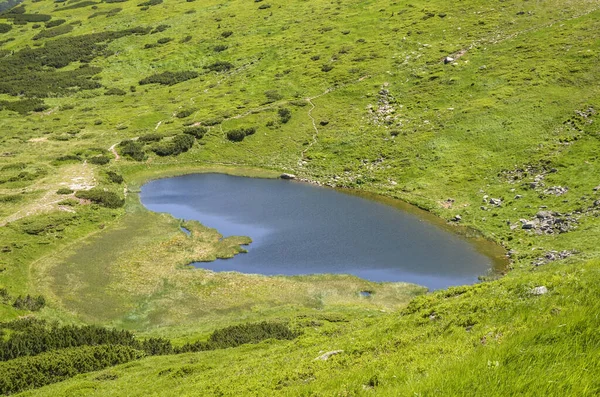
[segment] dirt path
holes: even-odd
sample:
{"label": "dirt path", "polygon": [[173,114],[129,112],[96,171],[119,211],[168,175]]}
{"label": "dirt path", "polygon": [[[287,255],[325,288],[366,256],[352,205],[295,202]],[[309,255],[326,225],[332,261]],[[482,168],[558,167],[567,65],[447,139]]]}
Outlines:
{"label": "dirt path", "polygon": [[117,151],[115,149],[118,144],[119,143],[114,143],[109,149],[110,152],[114,155],[115,159],[115,161],[117,161],[121,158]]}
{"label": "dirt path", "polygon": [[26,191],[35,191],[44,190],[45,192],[42,197],[24,205],[16,212],[0,220],[0,227],[25,217],[49,211],[58,210],[70,211],[73,209],[57,205],[62,201],[72,196],[68,195],[59,195],[55,192],[60,188],[68,188],[74,191],[90,189],[96,185],[96,181],[93,172],[93,167],[86,163],[62,167],[60,174],[52,175],[35,184],[28,187]]}

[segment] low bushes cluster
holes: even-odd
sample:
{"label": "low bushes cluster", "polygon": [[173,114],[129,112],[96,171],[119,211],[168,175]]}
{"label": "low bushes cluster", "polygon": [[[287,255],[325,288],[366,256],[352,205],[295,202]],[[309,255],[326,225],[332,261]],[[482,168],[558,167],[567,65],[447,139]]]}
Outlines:
{"label": "low bushes cluster", "polygon": [[33,99],[23,99],[15,101],[0,101],[0,110],[4,109],[16,112],[22,115],[26,114],[33,111],[38,112],[48,109],[48,106],[40,99],[35,98]]}
{"label": "low bushes cluster", "polygon": [[245,137],[254,134],[256,131],[256,127],[248,127],[250,128],[245,128],[235,129],[227,132],[227,139],[233,142],[239,142],[243,141]]}
{"label": "low bushes cluster", "polygon": [[177,112],[176,112],[175,116],[178,118],[186,118],[193,114],[196,110],[197,109],[183,109]]}
{"label": "low bushes cluster", "polygon": [[45,298],[41,295],[34,297],[30,295],[23,296],[18,296],[14,302],[13,307],[20,310],[39,311],[44,307],[46,303]]}
{"label": "low bushes cluster", "polygon": [[159,144],[151,148],[153,152],[160,156],[168,156],[172,155],[175,156],[188,151],[193,145],[195,140],[194,137],[186,134],[181,134],[175,136],[171,141]]}
{"label": "low bushes cluster", "polygon": [[138,142],[146,143],[155,142],[159,142],[163,137],[163,136],[159,134],[152,133],[150,134],[143,135],[138,138]]}
{"label": "low bushes cluster", "polygon": [[99,3],[92,1],[82,1],[63,7],[58,8],[54,11],[62,11],[74,9],[81,8],[94,5],[99,4]]}
{"label": "low bushes cluster", "polygon": [[205,68],[203,69],[207,69],[211,71],[218,72],[224,72],[228,71],[234,67],[234,65],[228,62],[222,61],[218,61],[214,63],[203,67]]}
{"label": "low bushes cluster", "polygon": [[[0,67],[3,77],[0,83],[0,92],[14,96],[21,95],[40,98],[52,95],[63,95],[71,93],[75,89],[80,90],[93,89],[101,87],[99,83],[91,78],[103,69],[86,65],[99,55],[109,55],[107,48],[109,42],[128,35],[149,33],[149,29],[138,27],[119,31],[95,33],[78,36],[62,37],[49,41],[42,47],[22,49],[9,56],[0,59]],[[84,65],[76,69],[65,71],[56,70],[64,67],[73,62],[79,62]],[[53,29],[60,29],[63,25]]]}
{"label": "low bushes cluster", "polygon": [[291,119],[291,112],[289,109],[285,108],[280,108],[278,111],[278,115],[281,123],[285,124],[286,123]]}
{"label": "low bushes cluster", "polygon": [[126,140],[119,143],[119,147],[121,155],[125,156],[137,161],[143,161],[145,158],[145,152],[142,143],[137,142],[130,140]]}
{"label": "low bushes cluster", "polygon": [[59,188],[56,192],[56,194],[63,195],[68,195],[73,193],[74,191],[72,189],[68,188]]}
{"label": "low bushes cluster", "polygon": [[184,134],[186,134],[196,137],[194,138],[200,139],[204,137],[204,135],[208,132],[208,128],[201,126],[190,126],[192,127],[187,127],[183,129]]}
{"label": "low bushes cluster", "polygon": [[12,29],[12,25],[3,23],[0,23],[0,34],[2,33],[6,33],[10,31]]}
{"label": "low bushes cluster", "polygon": [[110,182],[119,184],[123,183],[124,180],[122,176],[119,174],[113,171],[108,171],[107,174],[107,176]]}
{"label": "low bushes cluster", "polygon": [[126,201],[116,193],[111,191],[106,191],[100,188],[94,188],[89,190],[84,190],[76,192],[75,196],[78,198],[88,200],[108,208],[118,208],[123,206]]}
{"label": "low bushes cluster", "polygon": [[77,348],[54,351],[33,357],[24,357],[0,364],[0,394],[11,394],[61,381],[72,377],[78,374],[94,371],[142,358],[144,353],[130,347],[118,345],[103,345],[99,346],[86,346]]}
{"label": "low bushes cluster", "polygon": [[94,156],[89,158],[88,161],[89,163],[97,165],[105,165],[109,163],[111,159],[110,157],[102,155],[98,156]]}
{"label": "low bushes cluster", "polygon": [[51,20],[45,24],[46,29],[47,28],[51,28],[59,26],[65,23],[67,21],[64,19],[53,19]]}
{"label": "low bushes cluster", "polygon": [[71,32],[73,30],[73,26],[71,25],[62,25],[57,27],[50,29],[43,30],[37,34],[33,37],[33,40],[37,40],[45,38],[51,38]]}
{"label": "low bushes cluster", "polygon": [[[9,331],[8,336],[0,339],[0,393],[8,394],[64,380],[81,373],[89,372],[139,359],[148,355],[166,355],[229,348],[251,343],[258,343],[267,339],[290,340],[300,335],[283,323],[267,322],[245,324],[228,327],[213,332],[206,341],[200,341],[175,347],[170,340],[162,338],[151,338],[139,341],[130,331],[110,329],[96,326],[50,325],[45,321],[30,317],[26,317],[6,323],[0,323],[0,336]],[[0,289],[0,297],[9,295],[5,289]]]}
{"label": "low bushes cluster", "polygon": [[111,96],[121,96],[126,95],[126,91],[123,90],[118,88],[110,88],[105,91],[104,95]]}
{"label": "low bushes cluster", "polygon": [[200,75],[197,72],[193,71],[171,72],[167,71],[167,72],[160,73],[149,76],[139,81],[139,85],[154,84],[169,85],[173,85],[192,79],[196,78]]}

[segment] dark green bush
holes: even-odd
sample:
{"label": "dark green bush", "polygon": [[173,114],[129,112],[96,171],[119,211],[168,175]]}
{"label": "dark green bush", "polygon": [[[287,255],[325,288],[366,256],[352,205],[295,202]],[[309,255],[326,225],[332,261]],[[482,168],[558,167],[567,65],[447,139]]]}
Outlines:
{"label": "dark green bush", "polygon": [[221,34],[221,35],[223,38],[227,38],[231,36],[234,33],[231,31],[223,31]]}
{"label": "dark green bush", "polygon": [[285,108],[280,108],[278,111],[278,115],[280,119],[280,122],[284,124],[288,122],[291,118],[291,112],[289,109]]}
{"label": "dark green bush", "polygon": [[220,44],[222,45],[217,45],[212,49],[216,52],[222,52],[228,49],[228,46],[226,45]]}
{"label": "dark green bush", "polygon": [[[101,72],[101,68],[87,66],[95,57],[102,55],[108,55],[107,44],[111,41],[128,35],[149,33],[148,29],[139,27],[115,32],[105,32],[69,37],[62,37],[46,42],[43,47],[33,48],[24,48],[7,57],[0,58],[0,69],[2,73],[2,80],[0,80],[0,92],[15,96],[22,95],[41,98],[51,95],[63,95],[71,93],[74,88],[79,90],[94,89],[102,86],[91,77]],[[54,70],[62,68],[73,62],[79,62],[83,64],[80,68],[64,71]]]}
{"label": "dark green bush", "polygon": [[8,24],[0,23],[0,34],[2,33],[6,33],[10,31],[12,29],[12,25]]}
{"label": "dark green bush", "polygon": [[104,95],[111,96],[121,96],[126,95],[126,91],[123,90],[118,88],[110,88],[105,91]]}
{"label": "dark green bush", "polygon": [[162,135],[158,134],[145,134],[147,135],[143,135],[138,138],[138,142],[146,143],[153,142],[159,142],[163,137]]}
{"label": "dark green bush", "polygon": [[62,11],[74,9],[81,8],[93,5],[100,4],[93,1],[81,1],[64,7],[58,8],[54,11]]}
{"label": "dark green bush", "polygon": [[193,114],[196,110],[197,109],[183,109],[177,112],[176,112],[175,116],[178,118],[186,118]]}
{"label": "dark green bush", "polygon": [[129,1],[127,0],[103,0],[104,3],[119,3]]}
{"label": "dark green bush", "polygon": [[164,24],[160,24],[162,25],[159,25],[154,29],[151,31],[151,34],[154,34],[162,32],[171,27],[169,26],[171,25]]}
{"label": "dark green bush", "polygon": [[83,159],[78,155],[64,155],[59,157],[54,161],[59,162],[81,162]]}
{"label": "dark green bush", "polygon": [[47,22],[45,23],[45,27],[48,28],[56,27],[61,25],[65,23],[67,21],[64,19],[54,19]]}
{"label": "dark green bush", "polygon": [[26,295],[25,297],[21,296],[18,296],[12,306],[17,309],[21,310],[38,311],[44,307],[46,303],[45,298],[41,295],[34,297],[30,295]]}
{"label": "dark green bush", "polygon": [[125,202],[119,195],[113,192],[109,191],[105,191],[100,188],[92,188],[94,189],[78,191],[75,195],[78,198],[88,200],[108,208],[118,208],[123,206]]}
{"label": "dark green bush", "polygon": [[111,159],[110,157],[102,155],[98,156],[94,156],[89,158],[88,161],[89,163],[97,165],[105,165],[109,163]]}
{"label": "dark green bush", "polygon": [[180,40],[180,43],[186,43],[192,40],[192,36],[191,35],[187,35],[189,36],[186,36]]}
{"label": "dark green bush", "polygon": [[192,79],[197,78],[199,74],[194,71],[185,71],[181,72],[165,72],[153,75],[143,79],[138,83],[141,85],[151,84],[172,85]]}
{"label": "dark green bush", "polygon": [[73,190],[69,188],[59,188],[56,192],[57,194],[62,195],[68,195],[73,193]]}
{"label": "dark green bush", "polygon": [[272,103],[280,100],[284,97],[278,91],[274,90],[268,90],[264,93],[267,99],[266,103]]}
{"label": "dark green bush", "polygon": [[186,134],[191,135],[198,139],[201,139],[205,135],[208,130],[206,127],[200,126],[193,126],[191,127],[187,127],[182,131]]}
{"label": "dark green bush", "polygon": [[122,141],[119,145],[120,149],[120,153],[124,156],[131,158],[137,161],[143,161],[145,158],[145,152],[143,148],[143,143],[136,142],[129,140],[125,140],[127,141]]}
{"label": "dark green bush", "polygon": [[173,40],[172,38],[168,37],[163,37],[165,38],[161,38],[157,40],[157,44],[165,44]]}
{"label": "dark green bush", "polygon": [[35,388],[67,379],[79,374],[94,371],[135,360],[144,356],[143,352],[126,346],[114,345],[103,345],[99,346],[89,346],[50,352],[34,357],[24,357],[0,364],[0,394],[13,394],[28,389]]}
{"label": "dark green bush", "polygon": [[108,171],[107,174],[107,176],[110,182],[119,184],[123,183],[124,180],[122,176],[119,174],[113,171]]}
{"label": "dark green bush", "polygon": [[332,70],[333,68],[333,66],[329,65],[324,65],[321,67],[321,71],[326,72],[328,72]]}
{"label": "dark green bush", "polygon": [[235,130],[228,131],[226,135],[229,140],[233,142],[241,142],[247,136],[254,134],[256,131],[256,127],[248,127],[250,128],[233,129]]}
{"label": "dark green bush", "polygon": [[24,99],[16,101],[0,101],[0,110],[4,109],[16,112],[23,115],[33,111],[39,112],[48,109],[48,107],[42,100],[38,99]]}
{"label": "dark green bush", "polygon": [[147,7],[161,4],[162,2],[163,4],[163,0],[151,0],[138,4],[139,7]]}
{"label": "dark green bush", "polygon": [[228,71],[234,67],[234,65],[228,62],[222,61],[218,61],[214,63],[207,66],[204,66],[204,69],[207,69],[211,71],[218,72],[224,72]]}
{"label": "dark green bush", "polygon": [[266,9],[271,8],[271,5],[267,4],[263,4],[259,6],[258,9]]}
{"label": "dark green bush", "polygon": [[62,25],[55,28],[49,29],[44,30],[40,32],[33,37],[33,40],[36,40],[44,38],[50,38],[54,37],[71,32],[73,30],[73,26],[71,25]]}
{"label": "dark green bush", "polygon": [[193,145],[194,141],[194,137],[186,134],[182,134],[176,136],[169,142],[162,143],[157,145],[152,148],[153,152],[160,156],[168,156],[172,155],[175,156],[188,151]]}
{"label": "dark green bush", "polygon": [[39,14],[18,14],[14,15],[10,14],[7,16],[12,19],[14,24],[21,25],[26,24],[29,22],[46,22],[51,19],[51,15]]}
{"label": "dark green bush", "polygon": [[20,231],[30,235],[40,235],[53,232],[61,232],[76,219],[76,215],[62,212],[56,212],[52,213],[29,217],[19,220],[15,225]]}

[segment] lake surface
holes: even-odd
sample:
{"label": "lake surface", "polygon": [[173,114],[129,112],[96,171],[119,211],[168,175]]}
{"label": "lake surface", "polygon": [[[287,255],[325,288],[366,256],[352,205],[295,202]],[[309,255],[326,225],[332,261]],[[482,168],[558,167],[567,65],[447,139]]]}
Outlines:
{"label": "lake surface", "polygon": [[239,235],[248,236],[254,241],[247,247],[248,253],[237,255],[231,259],[194,263],[195,266],[215,271],[233,271],[271,275],[296,275],[322,273],[351,274],[373,281],[410,282],[436,289],[477,282],[477,276],[488,274],[494,263],[494,258],[483,253],[485,246],[448,231],[444,227],[423,219],[424,214],[418,215],[409,211],[397,207],[332,189],[291,181],[237,177],[221,174],[195,174],[152,181],[141,188],[141,201],[151,211],[171,213],[176,218],[197,220],[209,227],[215,228],[224,236]]}

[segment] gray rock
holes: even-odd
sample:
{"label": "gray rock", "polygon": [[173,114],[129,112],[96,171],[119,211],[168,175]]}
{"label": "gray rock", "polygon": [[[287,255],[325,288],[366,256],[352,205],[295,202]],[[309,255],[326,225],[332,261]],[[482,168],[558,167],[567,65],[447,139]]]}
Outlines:
{"label": "gray rock", "polygon": [[524,196],[520,195],[517,195],[513,198],[518,199],[520,199]]}
{"label": "gray rock", "polygon": [[489,200],[490,205],[496,206],[500,206],[502,204],[502,200],[501,199],[491,198]]}
{"label": "gray rock", "polygon": [[537,218],[540,219],[552,219],[553,217],[551,212],[549,211],[539,211],[536,215]]}
{"label": "gray rock", "polygon": [[445,57],[443,61],[445,65],[446,64],[451,63],[455,61],[455,59],[449,56],[448,56],[446,57]]}
{"label": "gray rock", "polygon": [[293,174],[284,173],[280,175],[281,180],[282,179],[291,180],[296,179],[296,176]]}
{"label": "gray rock", "polygon": [[530,294],[538,296],[541,295],[548,293],[548,290],[546,286],[538,286],[540,287],[536,287],[530,290]]}
{"label": "gray rock", "polygon": [[599,185],[595,187],[594,186],[593,191],[600,191],[600,185]]}
{"label": "gray rock", "polygon": [[314,359],[314,361],[326,361],[331,357],[335,355],[340,354],[344,352],[343,350],[333,350],[335,351],[330,351],[325,353]]}
{"label": "gray rock", "polygon": [[461,221],[462,219],[462,217],[461,216],[457,214],[458,215],[455,215],[453,219],[452,220],[452,221],[457,222]]}
{"label": "gray rock", "polygon": [[522,225],[522,229],[528,230],[535,229],[536,224],[534,223],[536,222],[527,221]]}

